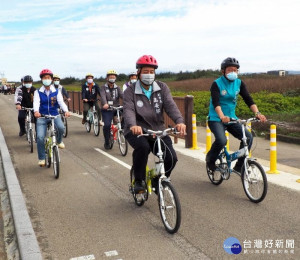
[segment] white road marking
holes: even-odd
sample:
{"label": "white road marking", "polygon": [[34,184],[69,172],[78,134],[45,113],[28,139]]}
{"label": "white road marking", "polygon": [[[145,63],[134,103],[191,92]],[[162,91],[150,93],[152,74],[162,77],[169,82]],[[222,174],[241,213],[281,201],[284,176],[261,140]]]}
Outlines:
{"label": "white road marking", "polygon": [[95,260],[95,256],[93,255],[85,255],[87,256],[82,256],[69,259],[71,260]]}
{"label": "white road marking", "polygon": [[102,150],[98,148],[94,148],[95,150],[111,159],[118,163],[126,168],[130,170],[131,169],[131,165],[129,165],[127,164],[115,157]]}
{"label": "white road marking", "polygon": [[105,252],[105,254],[107,257],[116,256],[118,255],[118,252],[115,250],[111,250],[113,251],[109,251]]}

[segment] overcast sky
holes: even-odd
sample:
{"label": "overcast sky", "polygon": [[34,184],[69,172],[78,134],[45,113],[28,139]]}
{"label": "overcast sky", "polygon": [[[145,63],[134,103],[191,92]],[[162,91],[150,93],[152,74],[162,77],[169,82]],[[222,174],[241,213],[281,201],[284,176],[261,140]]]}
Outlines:
{"label": "overcast sky", "polygon": [[221,61],[228,56],[236,57],[241,65],[240,72],[263,72],[277,69],[300,70],[300,0],[232,0],[228,1],[188,0],[139,0],[135,1],[119,0],[53,0],[49,1],[33,0],[1,0],[0,31],[0,70],[10,80],[19,80],[23,75],[30,74],[35,80],[39,80],[39,72],[46,67],[62,77],[71,76],[83,78],[88,71],[97,77],[105,75],[107,70],[114,69],[121,73],[128,73],[135,70],[135,62],[141,55],[150,54],[156,58],[159,64],[159,71],[181,71],[203,69],[219,69]]}

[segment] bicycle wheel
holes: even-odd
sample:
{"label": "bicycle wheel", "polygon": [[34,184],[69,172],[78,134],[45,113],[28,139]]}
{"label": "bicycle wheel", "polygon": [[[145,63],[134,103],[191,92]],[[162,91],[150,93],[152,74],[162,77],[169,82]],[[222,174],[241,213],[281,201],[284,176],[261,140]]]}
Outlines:
{"label": "bicycle wheel", "polygon": [[169,181],[163,181],[161,182],[162,188],[162,197],[160,197],[161,195],[159,191],[158,195],[159,193],[158,204],[159,202],[160,215],[164,225],[167,232],[172,234],[177,232],[180,226],[181,222],[181,207],[178,195],[173,186]]}
{"label": "bicycle wheel", "polygon": [[32,154],[33,152],[33,141],[34,143],[33,138],[33,130],[31,129],[29,129],[29,138],[30,150]]}
{"label": "bicycle wheel", "polygon": [[47,139],[45,147],[46,148],[45,151],[46,157],[45,159],[46,163],[46,167],[49,168],[50,168],[51,164],[51,146],[49,142],[48,141]]}
{"label": "bicycle wheel", "polygon": [[99,136],[100,131],[99,122],[98,114],[95,112],[94,113],[94,123],[93,121],[94,132],[95,136]]}
{"label": "bicycle wheel", "polygon": [[126,140],[124,135],[123,130],[119,130],[118,133],[118,142],[120,151],[122,156],[126,156],[127,154],[128,149],[128,145],[127,140]]}
{"label": "bicycle wheel", "polygon": [[63,137],[66,138],[68,134],[68,129],[67,118],[66,118],[63,116],[61,116],[63,124],[64,124],[64,130]]}
{"label": "bicycle wheel", "polygon": [[87,132],[89,133],[91,130],[91,124],[89,120],[89,118],[85,123],[85,127]]}
{"label": "bicycle wheel", "polygon": [[136,194],[134,191],[135,178],[134,173],[133,166],[130,171],[130,187],[129,189],[133,196],[135,203],[137,206],[141,206],[144,205],[145,200],[147,200],[148,196],[147,190],[145,194]]}
{"label": "bicycle wheel", "polygon": [[[223,181],[222,175],[220,171],[219,170],[211,171],[206,165],[206,169],[210,182],[215,185],[220,185]],[[224,161],[223,163],[223,158],[220,156],[219,156],[215,163],[217,167],[222,168]]]}
{"label": "bicycle wheel", "polygon": [[60,168],[59,155],[58,148],[57,146],[53,146],[53,165],[54,175],[57,180],[59,178]]}
{"label": "bicycle wheel", "polygon": [[112,149],[114,144],[114,132],[111,127],[110,131],[110,135],[109,142],[110,149]]}
{"label": "bicycle wheel", "polygon": [[247,196],[252,202],[257,203],[261,202],[265,197],[267,193],[267,178],[264,170],[260,164],[257,162],[252,160],[247,162],[247,169],[245,170],[243,165],[241,172],[242,172],[241,176],[244,190]]}

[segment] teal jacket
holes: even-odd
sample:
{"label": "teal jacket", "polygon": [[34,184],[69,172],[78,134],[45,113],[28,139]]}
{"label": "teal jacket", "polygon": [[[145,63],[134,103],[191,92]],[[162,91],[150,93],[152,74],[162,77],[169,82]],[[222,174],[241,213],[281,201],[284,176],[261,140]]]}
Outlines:
{"label": "teal jacket", "polygon": [[[232,81],[227,80],[224,76],[222,76],[214,81],[216,82],[216,83],[220,91],[220,100],[219,100],[221,108],[225,116],[232,118],[238,119],[235,113],[237,102],[237,98],[240,92],[241,84],[241,80],[239,79]],[[209,113],[208,118],[209,116],[209,121],[221,121],[215,110],[215,108],[212,102],[212,98],[210,98]]]}

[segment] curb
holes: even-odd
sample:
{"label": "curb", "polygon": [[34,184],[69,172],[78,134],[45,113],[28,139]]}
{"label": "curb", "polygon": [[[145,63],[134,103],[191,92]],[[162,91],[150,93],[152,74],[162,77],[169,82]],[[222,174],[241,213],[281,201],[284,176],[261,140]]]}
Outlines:
{"label": "curb", "polygon": [[42,257],[40,250],[30,219],[22,192],[10,156],[1,128],[0,129],[0,153],[2,158],[3,168],[7,188],[10,202],[11,208],[17,239],[19,252],[21,259],[26,260],[30,260],[34,259],[38,260],[43,258]]}

